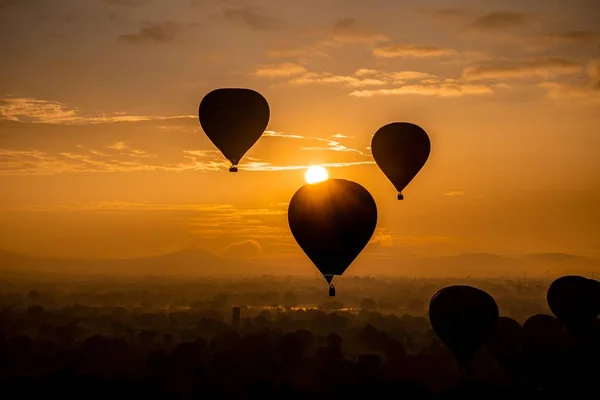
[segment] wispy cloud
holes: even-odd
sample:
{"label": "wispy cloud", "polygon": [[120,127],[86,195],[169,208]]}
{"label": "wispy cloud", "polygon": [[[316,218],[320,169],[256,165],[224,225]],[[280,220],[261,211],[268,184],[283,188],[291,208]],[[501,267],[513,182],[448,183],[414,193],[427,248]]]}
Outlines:
{"label": "wispy cloud", "polygon": [[[173,172],[194,171],[201,172],[222,171],[227,169],[228,164],[217,149],[171,149],[166,158],[157,147],[153,152],[137,147],[126,141],[118,141],[106,144],[102,147],[90,147],[80,144],[64,147],[57,151],[30,149],[0,149],[0,175],[52,175],[64,173],[119,173],[153,171]],[[344,135],[338,134],[328,138],[309,137],[272,131],[266,131],[262,140],[289,140],[294,141],[289,149],[297,155],[304,151],[329,151],[333,155],[325,157],[324,161],[328,161],[324,165],[333,168],[347,167],[372,163],[371,155],[341,142],[351,139]],[[307,169],[310,165],[302,163],[282,164],[261,158],[259,154],[251,154],[244,158],[239,168],[246,171],[269,172]],[[355,157],[335,157],[334,153],[341,155],[347,153],[355,154]]]}
{"label": "wispy cloud", "polygon": [[379,43],[386,42],[390,40],[388,36],[372,30],[362,25],[359,20],[352,18],[345,18],[335,21],[329,29],[308,31],[302,32],[301,36],[304,40],[300,41],[294,40],[285,40],[285,38],[280,38],[276,46],[270,49],[269,53],[269,57],[274,58],[283,58],[306,59],[317,57],[324,58],[328,56],[331,50],[342,46],[357,45],[374,45]]}
{"label": "wispy cloud", "polygon": [[456,7],[447,7],[443,8],[429,10],[423,10],[432,16],[436,18],[442,19],[446,19],[469,16],[471,13],[464,8]]}
{"label": "wispy cloud", "polygon": [[300,135],[290,134],[283,133],[269,130],[268,130],[264,132],[263,136],[268,137],[278,137],[296,139],[304,139],[305,137]]}
{"label": "wispy cloud", "polygon": [[279,29],[283,26],[282,25],[279,20],[266,14],[259,8],[250,6],[242,6],[244,7],[226,8],[222,11],[223,16],[228,20],[244,24],[254,30],[261,31],[269,31]]}
{"label": "wispy cloud", "polygon": [[340,76],[328,73],[308,73],[304,75],[290,80],[290,84],[343,84],[351,87],[374,86],[385,85],[386,83],[384,80],[368,78],[362,79],[350,76]]}
{"label": "wispy cloud", "polygon": [[[239,169],[251,171],[262,172],[271,172],[286,171],[301,170],[308,169],[311,165],[272,165],[268,163],[258,162],[245,163],[245,165]],[[373,161],[358,161],[356,162],[342,162],[320,163],[320,165],[326,168],[340,168],[357,166],[366,165],[372,165],[376,163]]]}
{"label": "wispy cloud", "polygon": [[600,33],[587,30],[572,30],[568,31],[546,35],[544,38],[551,41],[563,43],[591,43],[600,42]]}
{"label": "wispy cloud", "polygon": [[540,77],[547,78],[551,76],[574,74],[580,72],[582,69],[580,64],[574,61],[563,58],[538,58],[524,61],[520,63],[504,64],[487,64],[474,66],[466,68],[463,72],[462,77],[467,80],[504,79],[519,78]]}
{"label": "wispy cloud", "polygon": [[182,31],[183,27],[184,26],[176,22],[167,20],[162,22],[153,22],[147,21],[143,22],[138,33],[132,34],[125,34],[118,37],[117,42],[132,44],[153,43],[160,43],[171,42],[175,40],[177,35]]}
{"label": "wispy cloud", "polygon": [[587,70],[588,77],[587,82],[583,83],[578,82],[576,83],[542,82],[538,86],[547,90],[547,95],[550,99],[557,100],[573,101],[584,104],[596,105],[600,104],[600,58],[592,60],[588,63]]}
{"label": "wispy cloud", "polygon": [[104,3],[115,6],[122,6],[135,7],[144,5],[148,4],[151,0],[100,0]]}
{"label": "wispy cloud", "polygon": [[407,85],[399,87],[387,89],[365,90],[350,92],[350,96],[362,98],[366,98],[378,96],[413,95],[445,97],[461,97],[469,95],[481,95],[493,93],[493,89],[489,86],[485,85],[477,85],[462,83],[451,80],[441,83],[432,83],[412,85]]}
{"label": "wispy cloud", "polygon": [[262,77],[286,77],[301,74],[307,72],[306,68],[300,65],[293,63],[279,63],[281,64],[259,65],[256,70],[256,75]]}
{"label": "wispy cloud", "polygon": [[449,197],[465,196],[465,192],[461,191],[450,191],[445,193],[442,195]]}
{"label": "wispy cloud", "polygon": [[144,116],[128,115],[121,113],[103,114],[84,112],[59,102],[50,101],[32,98],[26,98],[9,97],[0,100],[0,119],[30,123],[61,124],[69,125],[84,124],[95,124],[125,122],[134,122],[158,120],[166,120],[196,118],[196,116],[187,115],[177,116]]}
{"label": "wispy cloud", "polygon": [[523,27],[530,24],[533,20],[532,16],[528,14],[502,11],[497,11],[482,16],[478,18],[469,25],[469,29],[481,32],[498,31],[502,31],[508,29]]}
{"label": "wispy cloud", "polygon": [[377,57],[390,58],[397,58],[401,57],[406,58],[426,58],[446,56],[456,54],[456,51],[452,49],[433,46],[409,44],[398,44],[394,45],[380,47],[373,49],[373,55]]}
{"label": "wispy cloud", "polygon": [[369,30],[361,26],[358,21],[358,20],[351,18],[337,20],[330,32],[332,42],[347,43],[370,44],[389,40],[389,37]]}
{"label": "wispy cloud", "polygon": [[363,68],[355,71],[354,76],[337,75],[330,73],[320,73],[308,72],[288,80],[291,85],[302,85],[335,84],[363,90],[354,90],[348,94],[353,97],[365,98],[377,96],[402,95],[416,95],[446,97],[460,97],[470,95],[478,95],[494,93],[494,85],[475,84],[451,78],[443,78],[426,72],[410,70],[389,72]]}

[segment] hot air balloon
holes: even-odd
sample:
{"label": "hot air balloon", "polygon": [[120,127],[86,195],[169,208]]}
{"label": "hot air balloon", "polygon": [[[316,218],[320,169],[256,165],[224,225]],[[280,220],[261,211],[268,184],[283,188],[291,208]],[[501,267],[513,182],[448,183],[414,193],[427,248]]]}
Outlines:
{"label": "hot air balloon", "polygon": [[429,318],[433,329],[446,346],[456,357],[463,368],[493,332],[499,317],[499,311],[496,303],[492,296],[482,290],[468,286],[457,285],[447,287],[439,291],[432,297],[429,307]]}
{"label": "hot air balloon", "polygon": [[537,314],[527,319],[523,326],[522,333],[522,347],[524,365],[533,379],[539,382],[542,377],[551,376],[551,371],[556,369],[556,365],[560,363],[560,349],[564,348],[567,338],[559,320],[550,315],[544,314]]}
{"label": "hot air balloon", "polygon": [[231,163],[230,172],[237,172],[237,167],[241,159],[263,134],[268,124],[270,116],[270,109],[267,100],[259,93],[251,89],[235,88],[221,88],[210,92],[202,100],[199,107],[199,119],[202,128],[212,142]]}
{"label": "hot air balloon", "polygon": [[[319,183],[303,185],[293,196],[289,204],[288,213],[288,221],[291,232],[298,244],[323,275],[330,286],[335,275],[342,275],[367,244],[373,235],[377,222],[377,208],[374,199],[366,189],[357,183],[341,179],[331,179]],[[330,291],[330,296],[335,296],[335,291]]]}
{"label": "hot air balloon", "polygon": [[395,122],[384,126],[377,131],[372,139],[371,148],[372,154],[378,166],[395,187],[398,192],[398,201],[404,198],[402,192],[422,168],[428,159],[431,147],[429,136],[422,128],[414,124],[405,122]]}
{"label": "hot air balloon", "polygon": [[499,317],[495,328],[493,332],[487,340],[487,347],[500,365],[510,370],[514,370],[518,366],[520,353],[521,349],[522,329],[521,325],[515,320],[508,317]]}
{"label": "hot air balloon", "polygon": [[600,314],[600,282],[580,276],[570,275],[556,279],[550,286],[547,293],[547,301],[549,306],[556,318],[568,328],[573,328],[581,326],[590,322]]}

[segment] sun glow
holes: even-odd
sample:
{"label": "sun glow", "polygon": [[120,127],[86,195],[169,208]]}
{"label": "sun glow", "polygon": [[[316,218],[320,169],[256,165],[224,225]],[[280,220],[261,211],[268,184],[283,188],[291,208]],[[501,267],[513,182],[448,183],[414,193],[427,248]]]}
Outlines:
{"label": "sun glow", "polygon": [[326,169],[321,166],[312,166],[308,168],[305,174],[305,180],[308,184],[312,184],[324,181],[328,179],[328,173]]}

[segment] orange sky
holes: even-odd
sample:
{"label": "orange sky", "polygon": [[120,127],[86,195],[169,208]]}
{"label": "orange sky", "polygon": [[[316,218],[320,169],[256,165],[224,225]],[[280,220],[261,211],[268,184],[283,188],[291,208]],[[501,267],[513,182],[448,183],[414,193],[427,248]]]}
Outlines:
{"label": "orange sky", "polygon": [[[304,258],[287,229],[286,204],[303,182],[306,165],[327,164],[330,176],[355,180],[373,193],[379,208],[378,230],[366,256],[382,255],[391,267],[397,254],[445,254],[481,251],[508,254],[527,252],[566,252],[600,258],[600,32],[597,27],[600,11],[597,0],[543,1],[409,1],[307,0],[300,2],[272,0],[108,0],[0,1],[0,198],[0,248],[32,254],[77,257],[132,257],[198,247],[221,253],[273,259]],[[227,173],[228,165],[204,135],[197,120],[197,106],[204,95],[217,87],[244,86],[260,91],[270,103],[271,117],[267,134],[246,154],[238,174]],[[395,120],[420,124],[432,138],[431,160],[404,192],[406,201],[396,202],[396,191],[374,164],[369,152],[370,138],[379,127]]]}

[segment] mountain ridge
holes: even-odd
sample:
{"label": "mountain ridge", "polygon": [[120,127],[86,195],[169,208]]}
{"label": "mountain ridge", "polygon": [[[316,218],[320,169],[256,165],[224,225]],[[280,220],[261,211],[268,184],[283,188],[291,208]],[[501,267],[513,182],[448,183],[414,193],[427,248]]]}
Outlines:
{"label": "mountain ridge", "polygon": [[[70,274],[122,274],[219,276],[237,274],[265,274],[294,273],[274,261],[242,260],[227,258],[199,248],[190,248],[152,256],[125,258],[85,259],[34,256],[0,249],[0,272]],[[455,276],[489,277],[494,276],[523,276],[523,274],[543,276],[550,268],[553,273],[572,273],[587,274],[600,271],[600,260],[564,253],[534,253],[521,256],[511,256],[479,252],[481,253],[463,253],[399,259],[405,267],[401,270],[410,275],[428,277]]]}

